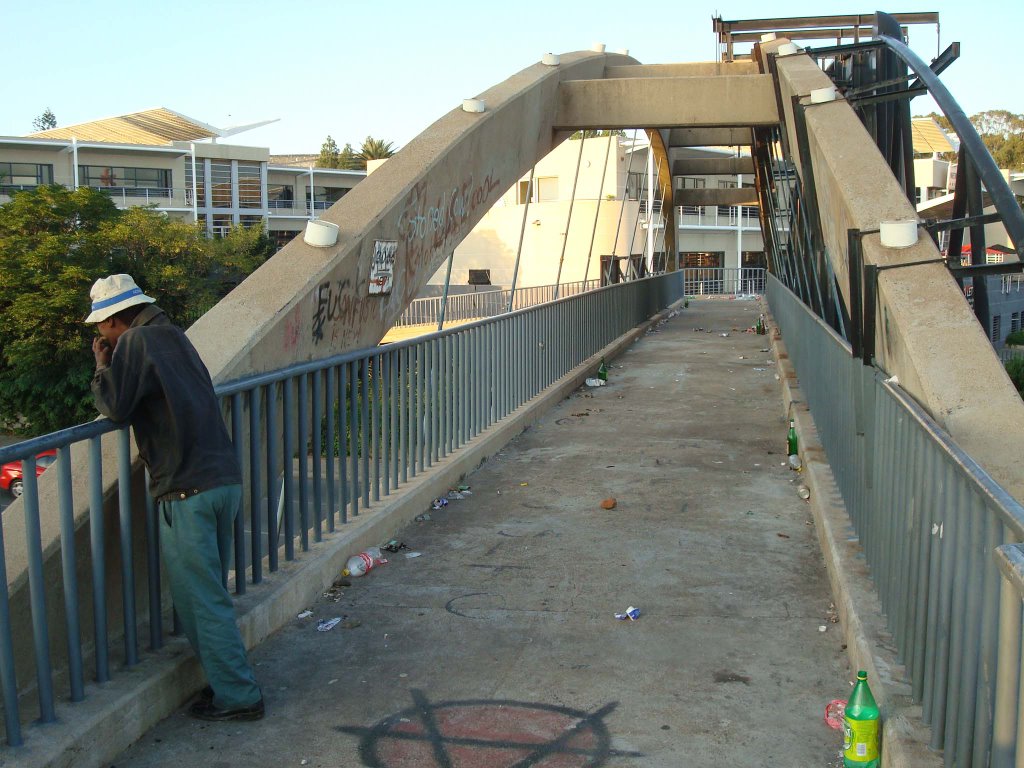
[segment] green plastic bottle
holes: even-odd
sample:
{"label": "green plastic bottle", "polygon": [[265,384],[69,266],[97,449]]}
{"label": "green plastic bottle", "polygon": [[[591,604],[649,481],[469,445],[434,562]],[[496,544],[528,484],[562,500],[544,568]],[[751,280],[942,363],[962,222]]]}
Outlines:
{"label": "green plastic bottle", "polygon": [[879,710],[867,682],[867,672],[862,670],[857,673],[857,680],[845,709],[843,725],[844,737],[844,768],[876,768],[880,767],[879,750]]}
{"label": "green plastic bottle", "polygon": [[597,372],[597,378],[603,381],[607,381],[608,377],[608,369],[604,358],[602,358],[599,368]]}
{"label": "green plastic bottle", "polygon": [[788,455],[792,456],[798,454],[798,439],[793,419],[791,419],[787,439],[787,443]]}

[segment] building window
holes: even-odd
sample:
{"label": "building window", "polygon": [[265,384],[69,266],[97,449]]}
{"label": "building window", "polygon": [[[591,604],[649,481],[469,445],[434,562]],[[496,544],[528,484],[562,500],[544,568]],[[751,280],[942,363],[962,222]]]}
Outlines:
{"label": "building window", "polygon": [[294,205],[294,187],[291,185],[278,184],[268,186],[268,205],[270,209],[283,208],[292,208]]}
{"label": "building window", "polygon": [[558,177],[542,177],[537,179],[537,202],[550,202],[559,200],[558,189]]}
{"label": "building window", "polygon": [[1020,322],[1021,316],[1021,312],[1013,312],[1011,315],[1011,325],[1010,329],[1011,333],[1019,331],[1021,327]]}
{"label": "building window", "polygon": [[706,188],[706,179],[701,177],[677,177],[677,189],[702,189]]}
{"label": "building window", "polygon": [[261,169],[259,164],[248,164],[238,163],[237,169],[238,177],[238,204],[240,208],[262,208],[262,192]]}
{"label": "building window", "polygon": [[215,214],[211,216],[211,234],[215,237],[222,237],[227,235],[230,231],[234,223],[231,214]]}
{"label": "building window", "polygon": [[530,181],[521,181],[518,183],[517,194],[517,204],[521,205],[525,204],[528,200],[532,202],[532,195],[530,189]]}
{"label": "building window", "polygon": [[275,246],[275,252],[279,251],[293,239],[301,234],[301,231],[279,230],[275,230],[268,233]]}
{"label": "building window", "polygon": [[[205,207],[205,167],[202,160],[198,160],[195,167],[196,171],[195,187],[197,203],[194,203],[199,207]],[[193,185],[192,162],[188,159],[185,166],[186,192],[186,200],[193,205],[192,195]]]}
{"label": "building window", "polygon": [[749,251],[743,251],[741,255],[741,264],[742,268],[754,268],[763,269],[768,268],[764,251],[753,252]]}
{"label": "building window", "polygon": [[[326,210],[343,197],[350,190],[347,188],[333,188],[321,186],[314,186],[313,206],[315,210]],[[310,195],[308,187],[306,189],[306,200],[308,205],[310,199]]]}
{"label": "building window", "polygon": [[53,165],[46,164],[0,162],[0,192],[6,194],[12,191],[44,185],[53,184]]}
{"label": "building window", "polygon": [[737,186],[737,182],[733,180],[732,181],[726,180],[718,180],[718,189],[735,189]]}
{"label": "building window", "polygon": [[241,215],[239,218],[239,223],[246,228],[250,228],[262,224],[264,220],[262,216],[246,215]]}
{"label": "building window", "polygon": [[528,198],[531,202],[550,202],[558,200],[558,177],[539,177],[534,180],[531,194],[530,186],[528,181],[520,181],[518,185],[517,196],[517,204],[525,204]]}
{"label": "building window", "polygon": [[646,173],[642,172],[629,172],[627,178],[626,195],[626,199],[631,200],[639,200],[646,186]]}
{"label": "building window", "polygon": [[79,184],[98,189],[121,189],[129,194],[144,194],[156,192],[168,195],[172,186],[170,169],[80,165],[79,170]]}
{"label": "building window", "polygon": [[[211,208],[232,208],[231,182],[231,163],[214,162],[210,163]],[[214,229],[216,234],[217,225],[215,222]]]}
{"label": "building window", "polygon": [[991,320],[991,339],[992,343],[998,343],[1002,340],[1001,331],[1001,315],[994,315]]}

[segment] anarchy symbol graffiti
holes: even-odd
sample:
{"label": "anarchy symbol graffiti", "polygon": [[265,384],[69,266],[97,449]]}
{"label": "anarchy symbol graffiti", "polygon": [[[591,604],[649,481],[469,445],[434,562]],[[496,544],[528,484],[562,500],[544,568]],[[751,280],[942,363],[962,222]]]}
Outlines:
{"label": "anarchy symbol graffiti", "polygon": [[413,706],[383,719],[371,727],[343,726],[338,730],[360,737],[359,754],[363,765],[372,768],[533,768],[599,768],[612,756],[641,757],[641,753],[613,750],[604,718],[616,708],[617,702],[608,703],[592,713],[560,706],[504,700],[471,699],[431,703],[423,692],[415,689],[411,691]]}

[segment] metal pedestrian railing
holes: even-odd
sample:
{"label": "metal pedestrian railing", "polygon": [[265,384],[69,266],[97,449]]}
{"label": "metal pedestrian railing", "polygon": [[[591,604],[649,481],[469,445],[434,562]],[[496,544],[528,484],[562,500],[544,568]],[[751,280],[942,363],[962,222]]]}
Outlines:
{"label": "metal pedestrian railing", "polygon": [[[413,300],[396,322],[395,327],[429,324],[436,325],[440,320],[443,306],[445,322],[470,320],[491,317],[504,313],[509,309],[510,289],[497,289],[470,293],[448,294],[446,304],[442,296],[424,298]],[[516,288],[512,309],[521,309],[554,300],[557,291],[558,297],[567,297],[600,287],[600,280],[594,279],[585,281]]]}
{"label": "metal pedestrian railing", "polygon": [[[295,555],[356,516],[502,420],[621,335],[683,296],[682,274],[678,272],[606,287],[398,343],[357,351],[231,382],[217,388],[243,472],[243,511],[235,524],[234,591],[240,594]],[[55,679],[65,680],[72,703],[84,700],[87,671],[99,683],[111,678],[111,646],[119,640],[125,667],[139,663],[138,630],[148,628],[149,648],[160,649],[171,612],[161,585],[156,510],[147,493],[142,511],[132,499],[131,449],[128,429],[104,419],[0,449],[0,463],[21,459],[25,478],[20,513],[24,516],[28,590],[9,595],[7,561],[22,542],[4,541],[4,531],[17,503],[0,517],[0,680],[8,746],[22,744],[22,702],[34,701],[42,723],[55,721]],[[55,448],[59,458],[47,471],[56,481],[59,517],[60,570],[44,557],[35,456]],[[116,530],[106,530],[104,477],[116,476]],[[121,601],[120,627],[108,627],[108,598]],[[117,447],[116,466],[105,466],[101,440],[113,440]],[[12,603],[29,621],[12,627]],[[76,528],[88,529],[88,536],[76,548]],[[142,607],[137,606],[136,583],[142,583]],[[132,533],[141,511],[144,531]],[[61,589],[45,580],[53,572]],[[63,594],[63,605],[54,605],[56,595]],[[85,488],[84,499],[73,491]]]}
{"label": "metal pedestrian railing", "polygon": [[[1022,659],[1020,641],[1000,643],[1000,576],[993,554],[999,545],[1024,540],[1024,508],[986,474],[915,401],[877,369],[851,356],[851,347],[773,276],[768,279],[768,300],[780,328],[841,494],[862,546],[902,664],[906,667],[915,701],[922,704],[924,721],[932,727],[931,747],[943,749],[946,766],[1013,765],[1013,742],[1020,737],[1021,698],[1016,684],[1000,679],[1005,669],[1018,676]],[[1016,618],[1003,614],[1003,621],[1020,630],[1019,594]],[[994,723],[1002,724],[994,740]]]}
{"label": "metal pedestrian railing", "polygon": [[762,268],[689,267],[682,269],[685,294],[692,296],[707,296],[711,295],[730,296],[764,294],[765,290],[766,270]]}

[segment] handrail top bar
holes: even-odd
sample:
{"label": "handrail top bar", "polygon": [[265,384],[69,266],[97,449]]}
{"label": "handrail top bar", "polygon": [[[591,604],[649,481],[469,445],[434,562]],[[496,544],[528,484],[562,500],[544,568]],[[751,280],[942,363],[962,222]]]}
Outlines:
{"label": "handrail top bar", "polygon": [[42,451],[53,449],[58,449],[108,433],[128,426],[115,422],[105,417],[100,417],[93,421],[18,442],[6,447],[0,447],[0,464],[35,456]]}
{"label": "handrail top bar", "polygon": [[994,551],[996,562],[1002,574],[1019,595],[1024,595],[1024,544],[1006,544],[997,547]]}
{"label": "handrail top bar", "polygon": [[[395,351],[421,343],[464,332],[511,317],[535,311],[539,308],[575,300],[582,296],[616,288],[628,283],[617,283],[599,287],[587,292],[563,297],[556,300],[526,307],[459,325],[455,327],[389,343],[385,345],[359,349],[320,359],[297,364],[276,371],[252,375],[218,385],[215,389],[218,396],[225,396],[282,380],[291,376],[305,374],[324,368],[348,363],[367,358],[385,352]],[[661,275],[647,276],[641,280],[658,279]]]}
{"label": "handrail top bar", "polygon": [[976,485],[981,493],[988,498],[993,508],[1005,513],[1004,521],[1012,531],[1015,537],[1024,539],[1024,506],[989,475],[949,434],[942,430],[930,415],[905,390],[881,378],[886,374],[879,369],[875,377],[882,379],[880,383],[896,399],[903,404],[919,424],[953,459]]}
{"label": "handrail top bar", "polygon": [[[895,399],[906,407],[909,412],[921,426],[951,457],[977,486],[982,494],[990,500],[992,506],[1005,511],[1005,521],[1018,538],[1024,539],[1024,507],[1000,485],[967,453],[957,443],[920,405],[911,395],[898,386],[884,380],[889,374],[875,363],[876,378]],[[830,338],[852,356],[852,347],[818,316],[810,312],[812,321],[828,333]],[[774,281],[782,289],[788,292],[793,300],[802,303],[796,294],[773,275],[768,274],[768,282]]]}
{"label": "handrail top bar", "polygon": [[[291,377],[367,358],[385,351],[394,351],[420,343],[463,332],[510,317],[534,311],[539,307],[575,300],[579,297],[622,286],[627,283],[618,283],[598,287],[584,293],[562,297],[554,301],[534,305],[447,329],[388,344],[384,347],[377,346],[355,350],[329,357],[297,364],[275,371],[248,376],[220,384],[215,387],[217,397],[226,397],[258,387],[279,382]],[[0,464],[33,456],[43,451],[60,448],[114,431],[126,426],[102,417],[93,421],[18,442],[6,447],[0,447]],[[652,275],[640,280],[658,279],[662,275]]]}

